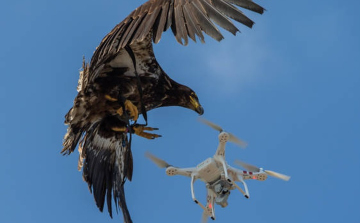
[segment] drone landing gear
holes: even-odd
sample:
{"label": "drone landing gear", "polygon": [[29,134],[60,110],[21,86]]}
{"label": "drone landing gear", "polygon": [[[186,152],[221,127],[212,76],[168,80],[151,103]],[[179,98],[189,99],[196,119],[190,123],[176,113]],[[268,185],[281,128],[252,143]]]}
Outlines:
{"label": "drone landing gear", "polygon": [[212,220],[215,220],[214,212],[213,208],[214,209],[213,205],[212,204],[211,211],[207,209],[204,205],[195,198],[194,189],[194,182],[196,179],[195,180],[195,176],[193,173],[191,176],[191,193],[193,201],[200,206],[207,215],[208,216],[210,216]]}
{"label": "drone landing gear", "polygon": [[241,177],[240,176],[239,181],[243,183],[245,189],[245,193],[234,181],[233,184],[245,197],[246,198],[248,199],[250,196],[249,197],[249,192],[247,186],[247,185]]}
{"label": "drone landing gear", "polygon": [[213,158],[217,159],[222,165],[224,170],[225,178],[229,183],[232,183],[232,181],[228,175],[227,165],[225,160],[223,156],[217,156]]}
{"label": "drone landing gear", "polygon": [[[194,202],[200,206],[206,214],[208,217],[209,215],[211,219],[214,220],[215,220],[214,212],[213,210],[209,211],[202,203],[197,200],[193,198]],[[213,206],[212,209],[214,208]]]}

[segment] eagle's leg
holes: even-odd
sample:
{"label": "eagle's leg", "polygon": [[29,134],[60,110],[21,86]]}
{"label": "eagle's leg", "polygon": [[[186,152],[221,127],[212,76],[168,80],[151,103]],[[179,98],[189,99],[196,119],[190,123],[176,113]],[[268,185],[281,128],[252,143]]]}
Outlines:
{"label": "eagle's leg", "polygon": [[[125,100],[124,103],[126,112],[127,111],[129,111],[130,115],[135,122],[138,118],[138,110],[136,106],[129,100]],[[121,106],[117,111],[117,112],[121,117],[123,114],[123,109]]]}
{"label": "eagle's leg", "polygon": [[[143,131],[149,131],[158,130],[158,128],[155,128],[138,125],[135,125],[131,127],[133,131],[136,135],[149,139],[154,139],[160,137],[161,137],[161,135],[149,133]],[[111,129],[114,131],[119,132],[127,132],[127,127],[112,127]]]}
{"label": "eagle's leg", "polygon": [[112,127],[111,129],[114,131],[119,132],[127,132],[127,127]]}
{"label": "eagle's leg", "polygon": [[[125,106],[125,110],[128,111],[129,111],[130,115],[131,116],[135,122],[138,118],[138,110],[137,108],[130,100],[124,99],[123,102]],[[116,98],[114,98],[109,95],[105,95],[105,98],[110,101],[112,101],[114,102],[119,100]],[[123,114],[123,109],[121,106],[117,111],[117,112],[121,117]]]}
{"label": "eagle's leg", "polygon": [[145,130],[148,131],[158,130],[158,128],[146,127],[147,126],[135,125],[132,127],[135,134],[142,137],[149,139],[154,139],[160,137],[161,137],[161,135],[149,133],[148,132],[144,132]]}

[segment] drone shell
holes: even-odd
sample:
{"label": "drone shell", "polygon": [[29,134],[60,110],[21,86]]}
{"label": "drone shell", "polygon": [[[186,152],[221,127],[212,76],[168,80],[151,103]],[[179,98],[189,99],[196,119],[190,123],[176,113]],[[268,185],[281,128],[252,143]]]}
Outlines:
{"label": "drone shell", "polygon": [[220,169],[213,158],[208,158],[197,166],[197,172],[199,176],[202,176],[199,178],[205,182],[212,182],[218,179],[222,172],[223,172],[221,167]]}

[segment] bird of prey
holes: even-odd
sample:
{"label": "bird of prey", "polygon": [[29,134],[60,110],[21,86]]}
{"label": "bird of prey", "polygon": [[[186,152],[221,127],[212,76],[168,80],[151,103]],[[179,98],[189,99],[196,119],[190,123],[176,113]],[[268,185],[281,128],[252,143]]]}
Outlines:
{"label": "bird of prey", "polygon": [[112,30],[100,43],[93,55],[90,64],[83,63],[83,69],[80,73],[78,92],[73,105],[65,117],[65,123],[68,127],[64,140],[62,154],[71,154],[78,145],[80,155],[78,169],[83,168],[83,178],[88,184],[90,191],[93,193],[97,207],[102,211],[106,200],[109,213],[112,218],[112,195],[115,201],[115,206],[119,205],[124,215],[124,222],[128,223],[132,222],[125,200],[124,185],[126,179],[131,180],[133,163],[131,152],[131,136],[130,132],[149,139],[156,139],[159,135],[147,132],[158,129],[136,124],[139,114],[143,115],[146,121],[146,112],[152,109],[165,106],[180,106],[193,110],[201,115],[203,111],[197,96],[193,90],[172,80],[162,69],[155,58],[152,46],[153,42],[158,44],[162,33],[170,27],[177,41],[183,45],[187,45],[189,36],[195,42],[197,37],[204,43],[204,33],[219,41],[224,38],[214,23],[234,34],[238,31],[229,18],[233,19],[249,27],[253,26],[253,21],[244,15],[235,5],[261,14],[265,9],[250,0],[150,0],[135,10]]}

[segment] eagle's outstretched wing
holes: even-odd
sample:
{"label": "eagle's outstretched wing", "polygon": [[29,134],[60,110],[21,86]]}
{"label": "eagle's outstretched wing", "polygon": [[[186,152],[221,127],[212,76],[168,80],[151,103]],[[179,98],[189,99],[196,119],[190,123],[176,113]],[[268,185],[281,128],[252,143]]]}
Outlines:
{"label": "eagle's outstretched wing", "polygon": [[79,160],[79,171],[83,165],[83,180],[88,183],[89,190],[93,193],[96,204],[101,211],[103,211],[105,200],[106,199],[109,214],[112,218],[112,194],[117,208],[118,204],[122,210],[124,218],[124,222],[128,223],[132,222],[126,203],[124,189],[125,178],[131,180],[132,176],[133,163],[131,151],[129,147],[130,145],[126,133],[112,131],[111,127],[115,125],[117,126],[126,125],[114,116],[109,116],[104,118],[100,121],[94,124],[91,128],[87,130],[79,146],[80,157]]}
{"label": "eagle's outstretched wing", "polygon": [[242,13],[235,5],[261,14],[265,9],[251,0],[149,0],[135,10],[112,30],[102,41],[92,57],[91,63],[91,67],[96,67],[116,54],[127,45],[142,41],[150,34],[154,42],[158,43],[161,38],[162,33],[171,27],[177,41],[184,45],[188,45],[188,37],[195,41],[197,35],[203,43],[204,37],[203,32],[215,39],[219,41],[224,38],[221,33],[214,23],[234,34],[239,31],[229,19],[233,19],[251,28],[254,22]]}

